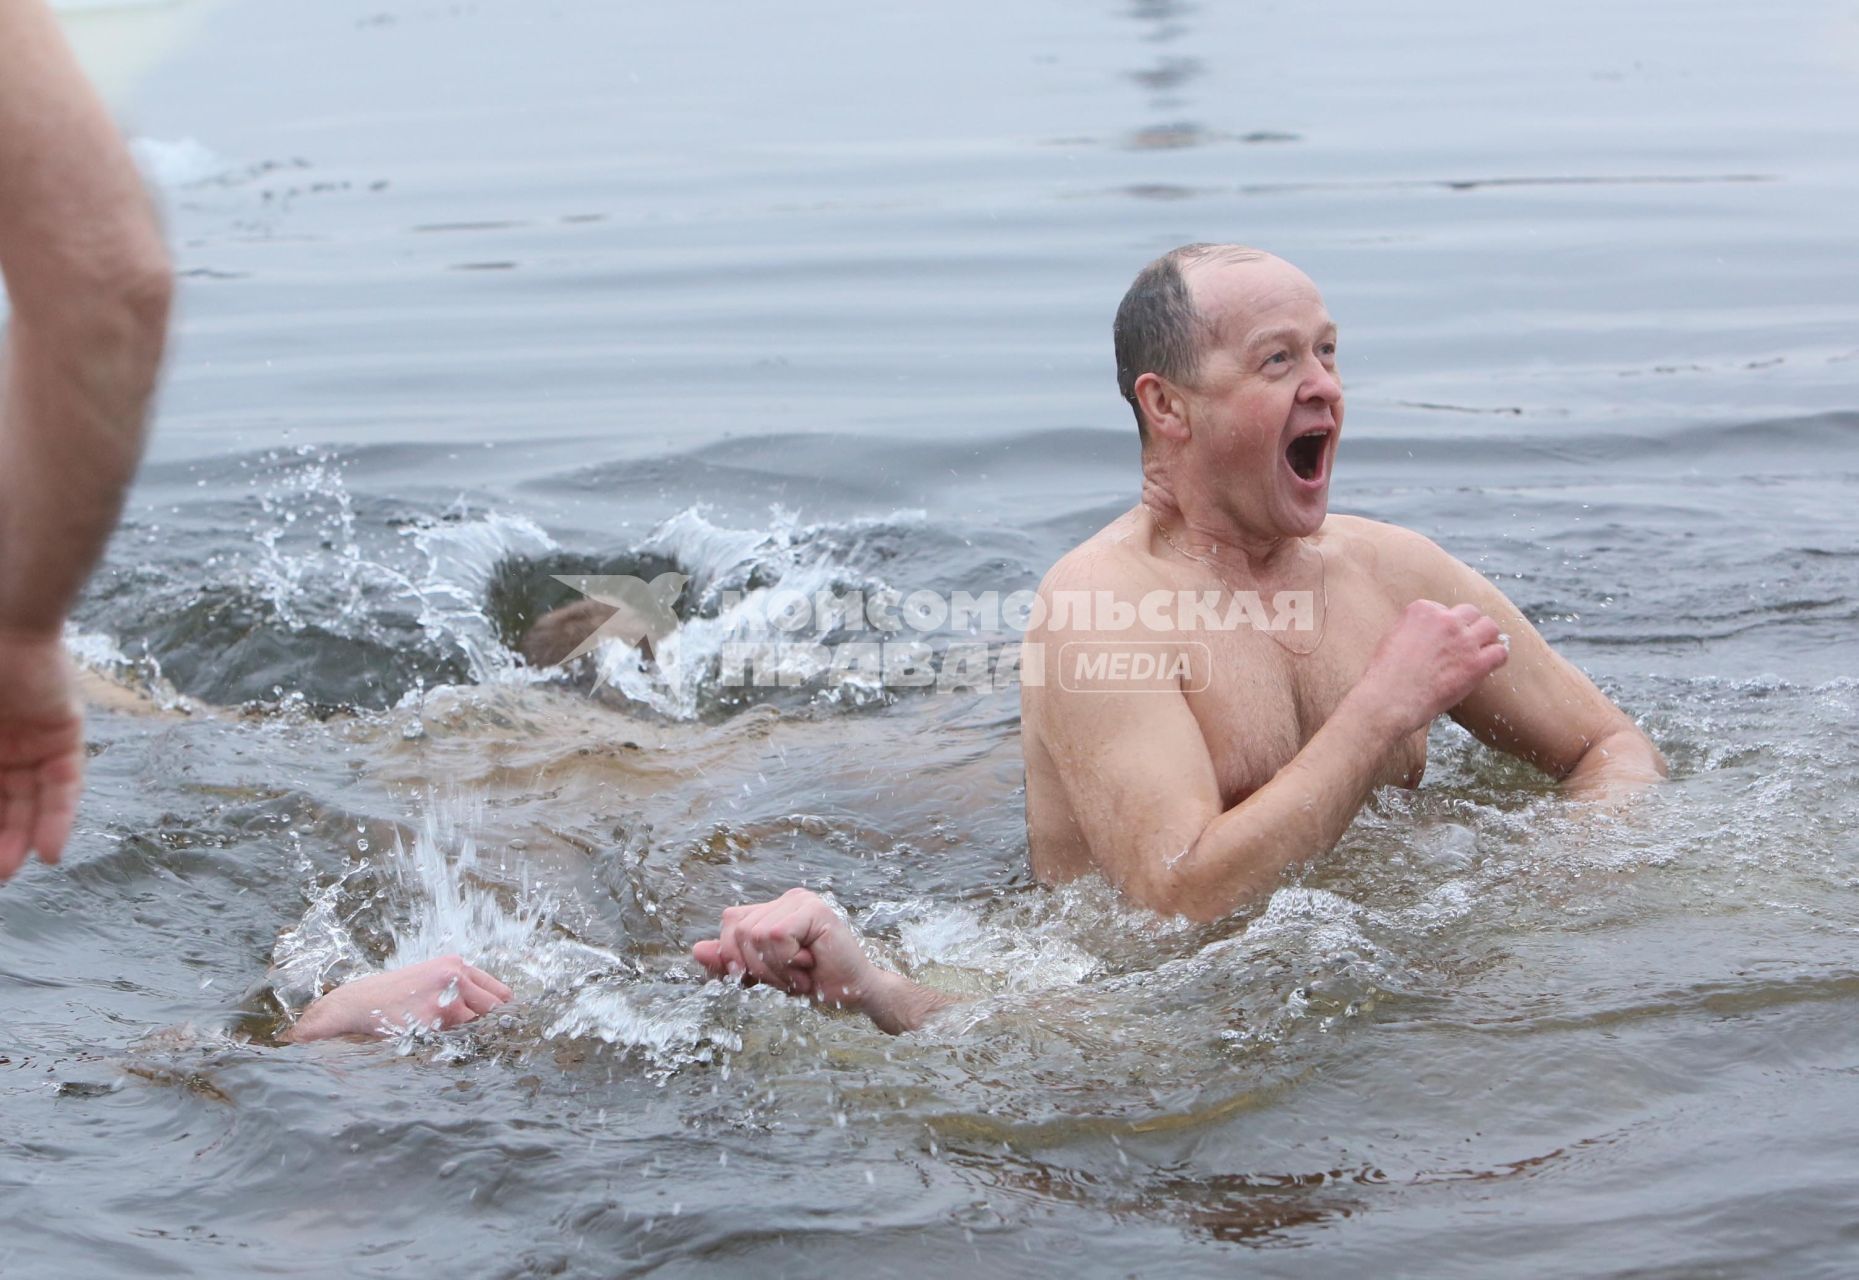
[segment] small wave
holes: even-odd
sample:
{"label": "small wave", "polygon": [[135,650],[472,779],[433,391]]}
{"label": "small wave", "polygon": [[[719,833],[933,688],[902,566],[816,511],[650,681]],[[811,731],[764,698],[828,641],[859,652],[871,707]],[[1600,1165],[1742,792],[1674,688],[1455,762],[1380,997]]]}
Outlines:
{"label": "small wave", "polygon": [[67,626],[63,639],[66,650],[75,661],[84,668],[104,674],[115,674],[135,667],[136,663],[122,652],[113,638],[100,633],[86,632]]}
{"label": "small wave", "polygon": [[314,624],[343,634],[367,635],[390,610],[412,604],[421,630],[436,646],[461,650],[473,680],[481,682],[510,675],[519,665],[501,644],[483,608],[487,589],[501,562],[554,550],[555,542],[529,517],[496,512],[472,513],[459,505],[437,517],[417,516],[401,524],[400,532],[417,548],[423,562],[418,568],[396,562],[391,546],[368,547],[358,532],[356,506],[345,482],[339,456],[300,449],[301,465],[286,467],[259,496],[262,511],[271,519],[254,530],[262,554],[250,575],[282,622],[295,631]]}

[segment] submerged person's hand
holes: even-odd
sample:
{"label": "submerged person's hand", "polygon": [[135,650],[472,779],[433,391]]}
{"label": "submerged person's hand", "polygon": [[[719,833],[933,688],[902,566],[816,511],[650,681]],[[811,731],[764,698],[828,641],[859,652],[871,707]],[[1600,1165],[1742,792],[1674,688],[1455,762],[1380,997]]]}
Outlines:
{"label": "submerged person's hand", "polygon": [[851,925],[815,893],[796,887],[775,900],[726,908],[718,939],[697,942],[692,949],[693,959],[713,976],[765,983],[791,995],[807,996],[818,1002],[862,1012],[891,1034],[914,1028],[953,1000],[876,965],[867,957]]}
{"label": "submerged person's hand", "polygon": [[792,995],[805,995],[829,1003],[856,1008],[879,971],[865,955],[849,924],[820,897],[799,887],[770,902],[732,906],[723,912],[719,938],[696,943],[692,957],[712,974],[766,983]]}
{"label": "submerged person's hand", "polygon": [[313,1003],[282,1039],[299,1043],[344,1036],[389,1035],[414,1027],[441,1031],[466,1024],[512,998],[508,986],[455,954],[355,980],[333,990]]}
{"label": "submerged person's hand", "polygon": [[16,637],[0,634],[0,884],[11,878],[34,851],[47,864],[57,863],[71,832],[82,780],[83,724],[68,657],[59,636]]}

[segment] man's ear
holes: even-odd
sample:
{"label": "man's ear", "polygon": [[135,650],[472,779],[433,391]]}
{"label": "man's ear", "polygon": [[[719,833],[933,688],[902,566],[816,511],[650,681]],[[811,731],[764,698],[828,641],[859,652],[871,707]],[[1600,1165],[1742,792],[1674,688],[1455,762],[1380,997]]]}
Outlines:
{"label": "man's ear", "polygon": [[1152,434],[1176,443],[1184,443],[1190,435],[1186,398],[1179,389],[1156,373],[1150,372],[1139,376],[1132,387],[1137,403]]}

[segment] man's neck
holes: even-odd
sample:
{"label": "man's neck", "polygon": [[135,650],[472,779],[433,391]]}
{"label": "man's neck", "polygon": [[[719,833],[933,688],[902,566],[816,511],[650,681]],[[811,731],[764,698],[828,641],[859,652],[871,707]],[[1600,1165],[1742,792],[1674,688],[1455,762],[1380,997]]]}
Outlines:
{"label": "man's neck", "polygon": [[1160,541],[1177,555],[1203,563],[1233,582],[1258,582],[1282,576],[1302,559],[1305,539],[1295,537],[1249,530],[1211,501],[1205,501],[1188,489],[1169,484],[1165,478],[1145,470],[1141,504]]}

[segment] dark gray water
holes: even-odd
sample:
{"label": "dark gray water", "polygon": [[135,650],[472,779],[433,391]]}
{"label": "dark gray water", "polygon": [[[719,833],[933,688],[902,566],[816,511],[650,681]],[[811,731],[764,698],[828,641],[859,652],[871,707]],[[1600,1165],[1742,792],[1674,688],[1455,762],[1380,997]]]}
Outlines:
{"label": "dark gray water", "polygon": [[[165,182],[186,290],[156,448],[72,643],[90,664],[193,713],[94,715],[91,792],[65,869],[36,869],[0,893],[0,1271],[7,1275],[1130,1273],[1840,1275],[1859,1263],[1859,679],[1859,261],[1849,244],[1858,193],[1859,21],[1842,5],[1276,6],[1124,4],[689,6],[229,2],[135,88],[128,116]],[[1100,885],[1045,892],[1025,872],[1015,693],[861,690],[812,672],[783,690],[735,690],[719,680],[721,646],[756,632],[722,602],[727,589],[1015,591],[1135,498],[1134,433],[1112,386],[1108,316],[1137,265],[1186,239],[1245,239],[1305,266],[1339,318],[1350,407],[1333,506],[1418,528],[1488,573],[1654,734],[1678,778],[1629,817],[1591,816],[1443,725],[1422,792],[1381,796],[1331,858],[1243,919],[1195,931],[1122,910]],[[681,957],[728,903],[800,882],[831,890],[899,966],[984,999],[912,1038],[699,981]],[[674,677],[610,665],[602,692],[527,679],[507,643],[558,573],[670,567],[695,578]],[[462,948],[518,988],[516,1008],[442,1042],[274,1049],[267,1037],[312,982]]]}

